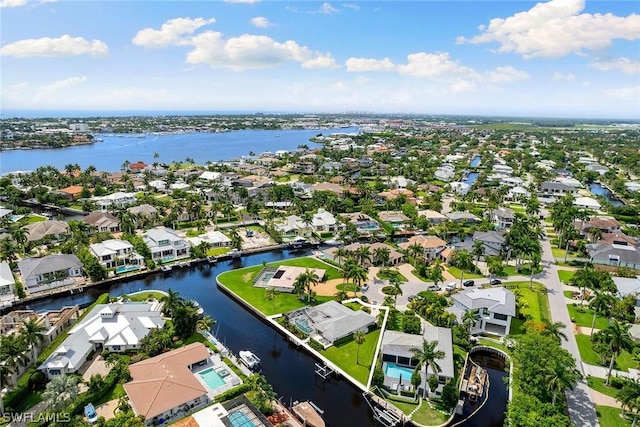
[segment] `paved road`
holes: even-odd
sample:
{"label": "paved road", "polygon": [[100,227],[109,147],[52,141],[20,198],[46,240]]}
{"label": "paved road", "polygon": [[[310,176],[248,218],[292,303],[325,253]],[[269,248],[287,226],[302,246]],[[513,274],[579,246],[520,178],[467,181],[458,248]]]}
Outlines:
{"label": "paved road", "polygon": [[[542,246],[543,252],[542,261],[545,267],[543,272],[534,276],[534,280],[541,282],[547,287],[551,315],[553,322],[561,322],[570,327],[571,323],[561,283],[559,279],[549,240],[542,240]],[[591,396],[586,380],[580,380],[575,388],[566,392],[566,396],[570,418],[577,427],[584,427],[599,426],[595,408],[595,404]],[[585,374],[575,337],[572,331],[567,332],[568,341],[562,341],[562,346],[573,355],[577,362],[578,369]]]}

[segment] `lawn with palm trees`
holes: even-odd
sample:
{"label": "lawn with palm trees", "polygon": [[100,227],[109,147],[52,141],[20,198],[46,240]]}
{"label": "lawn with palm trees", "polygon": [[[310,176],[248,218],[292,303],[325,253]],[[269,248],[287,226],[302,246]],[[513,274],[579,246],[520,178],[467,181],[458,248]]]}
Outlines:
{"label": "lawn with palm trees", "polygon": [[[262,313],[266,315],[271,315],[291,311],[309,304],[306,297],[301,300],[298,294],[280,293],[274,296],[268,294],[267,289],[253,286],[253,281],[264,266],[258,265],[250,267],[228,271],[219,275],[217,279],[220,283]],[[281,265],[305,267],[311,269],[316,268],[323,269],[327,272],[325,278],[329,280],[340,278],[341,274],[340,270],[315,259],[307,257],[292,259],[270,263],[266,266],[277,266]],[[334,298],[325,296],[317,296],[309,303],[313,305],[327,301]]]}
{"label": "lawn with palm trees", "polygon": [[339,346],[332,346],[327,349],[319,352],[325,357],[334,363],[362,384],[366,385],[373,362],[376,347],[380,334],[380,329],[377,329],[364,335],[364,340],[358,345],[355,339]]}

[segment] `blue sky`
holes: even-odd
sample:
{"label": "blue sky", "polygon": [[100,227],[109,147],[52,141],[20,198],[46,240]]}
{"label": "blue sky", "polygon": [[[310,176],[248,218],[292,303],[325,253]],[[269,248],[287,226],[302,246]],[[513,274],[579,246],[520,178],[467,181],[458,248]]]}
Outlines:
{"label": "blue sky", "polygon": [[220,1],[58,1],[0,0],[1,109],[4,114],[17,110],[114,110],[326,112],[362,111],[384,113],[457,114],[640,119],[640,1],[553,0],[546,2],[510,1],[356,1],[336,2],[248,0]]}

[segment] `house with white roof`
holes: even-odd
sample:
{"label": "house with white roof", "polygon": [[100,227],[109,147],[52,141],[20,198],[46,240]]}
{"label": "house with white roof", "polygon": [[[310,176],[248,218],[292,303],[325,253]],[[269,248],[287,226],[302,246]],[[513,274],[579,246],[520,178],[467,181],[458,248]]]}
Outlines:
{"label": "house with white roof", "polygon": [[618,296],[620,299],[624,298],[629,295],[634,295],[636,298],[636,306],[640,306],[640,275],[633,278],[628,278],[612,276],[613,281],[616,287]]}
{"label": "house with white roof", "polygon": [[14,294],[13,290],[15,284],[15,280],[9,264],[5,261],[0,262],[0,306],[2,305],[2,301],[8,297],[9,301],[13,300]]}
{"label": "house with white roof", "polygon": [[38,369],[43,371],[49,379],[59,375],[74,374],[93,353],[105,350],[113,352],[121,352],[140,348],[140,341],[149,334],[152,329],[164,327],[165,321],[161,314],[162,303],[156,302],[142,303],[121,303],[98,304],[77,324],[69,330],[68,336],[62,343]]}
{"label": "house with white roof", "polygon": [[179,236],[169,228],[163,227],[157,227],[148,230],[143,234],[143,239],[151,251],[153,261],[157,263],[169,262],[179,258],[186,258],[190,256],[190,246],[187,240]]}
{"label": "house with white roof", "polygon": [[530,192],[524,188],[520,186],[515,186],[517,187],[510,188],[507,192],[505,199],[516,201],[517,200],[521,200],[526,199],[530,196]]}
{"label": "house with white roof", "polygon": [[102,265],[106,268],[114,268],[118,266],[137,266],[144,265],[144,258],[135,251],[132,244],[125,240],[110,239],[99,243],[91,244],[89,247],[90,253],[98,259],[101,265]]}
{"label": "house with white roof", "polygon": [[492,211],[492,218],[493,222],[497,227],[499,229],[506,229],[510,228],[513,224],[515,217],[515,213],[512,209],[500,206],[496,209]]}
{"label": "house with white roof", "polygon": [[633,192],[640,192],[640,182],[628,181],[624,184],[628,191]]}
{"label": "house with white roof", "polygon": [[422,365],[420,371],[422,379],[417,391],[421,394],[430,390],[428,386],[428,378],[434,375],[438,377],[438,386],[435,391],[436,396],[440,395],[445,384],[455,377],[453,342],[451,329],[425,325],[421,335],[389,330],[384,332],[381,349],[384,375],[384,385],[394,391],[407,389],[411,387],[411,374],[416,368],[418,361],[412,351],[414,349],[422,349],[424,341],[430,342],[437,341],[436,350],[444,352],[444,357],[436,361],[441,368],[440,372],[433,372],[430,366]]}
{"label": "house with white roof", "polygon": [[601,207],[600,203],[596,200],[592,198],[588,197],[577,197],[574,201],[574,205],[580,208],[588,209],[598,211]]}
{"label": "house with white roof", "polygon": [[210,181],[208,182],[215,181],[220,181],[221,179],[222,174],[219,172],[208,171],[204,171],[199,177],[200,180],[205,181]]}
{"label": "house with white roof", "polygon": [[231,244],[231,239],[221,232],[217,230],[216,231],[212,231],[193,237],[187,239],[191,244],[193,246],[197,246],[204,242],[210,244],[212,248],[225,247],[229,247]]}
{"label": "house with white roof", "polygon": [[112,194],[104,196],[98,197],[93,197],[93,199],[99,207],[101,211],[106,211],[111,208],[115,208],[115,209],[132,205],[138,203],[134,193],[122,192],[117,192]]}
{"label": "house with white roof", "polygon": [[322,208],[319,208],[316,214],[314,214],[311,222],[311,226],[315,232],[331,232],[338,231],[345,228],[344,224],[338,222],[333,214],[329,212]]}
{"label": "house with white roof", "polygon": [[472,310],[478,310],[478,315],[477,319],[471,330],[471,334],[489,334],[503,336],[509,335],[511,319],[516,316],[516,299],[514,293],[503,287],[492,287],[490,288],[473,288],[464,290],[451,296],[453,300],[453,306],[446,309],[448,311],[455,314],[460,323],[465,312]]}
{"label": "house with white roof", "polygon": [[451,191],[461,196],[462,196],[466,195],[469,191],[470,187],[468,183],[462,182],[452,182],[447,185]]}
{"label": "house with white roof", "polygon": [[449,182],[453,180],[455,176],[455,169],[453,165],[445,164],[440,166],[435,170],[434,174],[435,178],[441,181],[445,182]]}

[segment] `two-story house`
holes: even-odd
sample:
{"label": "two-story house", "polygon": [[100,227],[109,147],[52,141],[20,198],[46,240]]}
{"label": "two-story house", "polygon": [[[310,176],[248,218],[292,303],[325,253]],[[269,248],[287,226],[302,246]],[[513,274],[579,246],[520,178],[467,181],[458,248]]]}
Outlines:
{"label": "two-story house", "polygon": [[436,236],[415,235],[409,238],[409,241],[398,244],[401,249],[406,250],[413,245],[417,244],[423,248],[425,260],[429,261],[434,259],[439,256],[442,251],[447,247],[447,242]]}
{"label": "two-story house", "polygon": [[82,277],[82,273],[83,265],[76,255],[70,254],[54,254],[39,258],[27,258],[18,262],[18,267],[23,281],[26,287],[31,291],[43,290],[61,286],[74,284],[76,278]]}
{"label": "two-story house", "polygon": [[515,212],[511,209],[504,207],[499,207],[492,211],[492,216],[493,222],[497,227],[499,229],[506,229],[510,228],[513,224],[515,217]]}
{"label": "two-story house", "polygon": [[120,220],[113,215],[107,212],[101,212],[95,211],[82,218],[83,222],[88,225],[94,230],[100,232],[104,232],[115,233],[120,231]]}
{"label": "two-story house", "polygon": [[514,293],[507,289],[502,287],[494,287],[490,288],[475,288],[467,289],[452,295],[453,305],[445,310],[455,314],[459,322],[462,322],[462,318],[467,311],[473,310],[477,310],[477,319],[471,329],[471,334],[489,334],[503,336],[509,335],[511,319],[516,316],[516,299]]}
{"label": "two-story house", "polygon": [[146,231],[143,236],[143,239],[151,251],[153,261],[157,263],[169,262],[179,258],[185,258],[190,256],[190,246],[188,242],[170,229],[165,227],[157,227]]}
{"label": "two-story house", "polygon": [[144,258],[135,251],[132,244],[125,240],[110,239],[99,243],[91,244],[89,248],[92,255],[96,257],[105,268],[114,268],[120,266],[137,266],[144,265]]}
{"label": "two-story house", "polygon": [[132,205],[138,203],[134,193],[121,192],[117,192],[112,194],[104,196],[98,197],[94,197],[93,199],[96,203],[101,211],[105,212],[111,209],[116,209]]}

